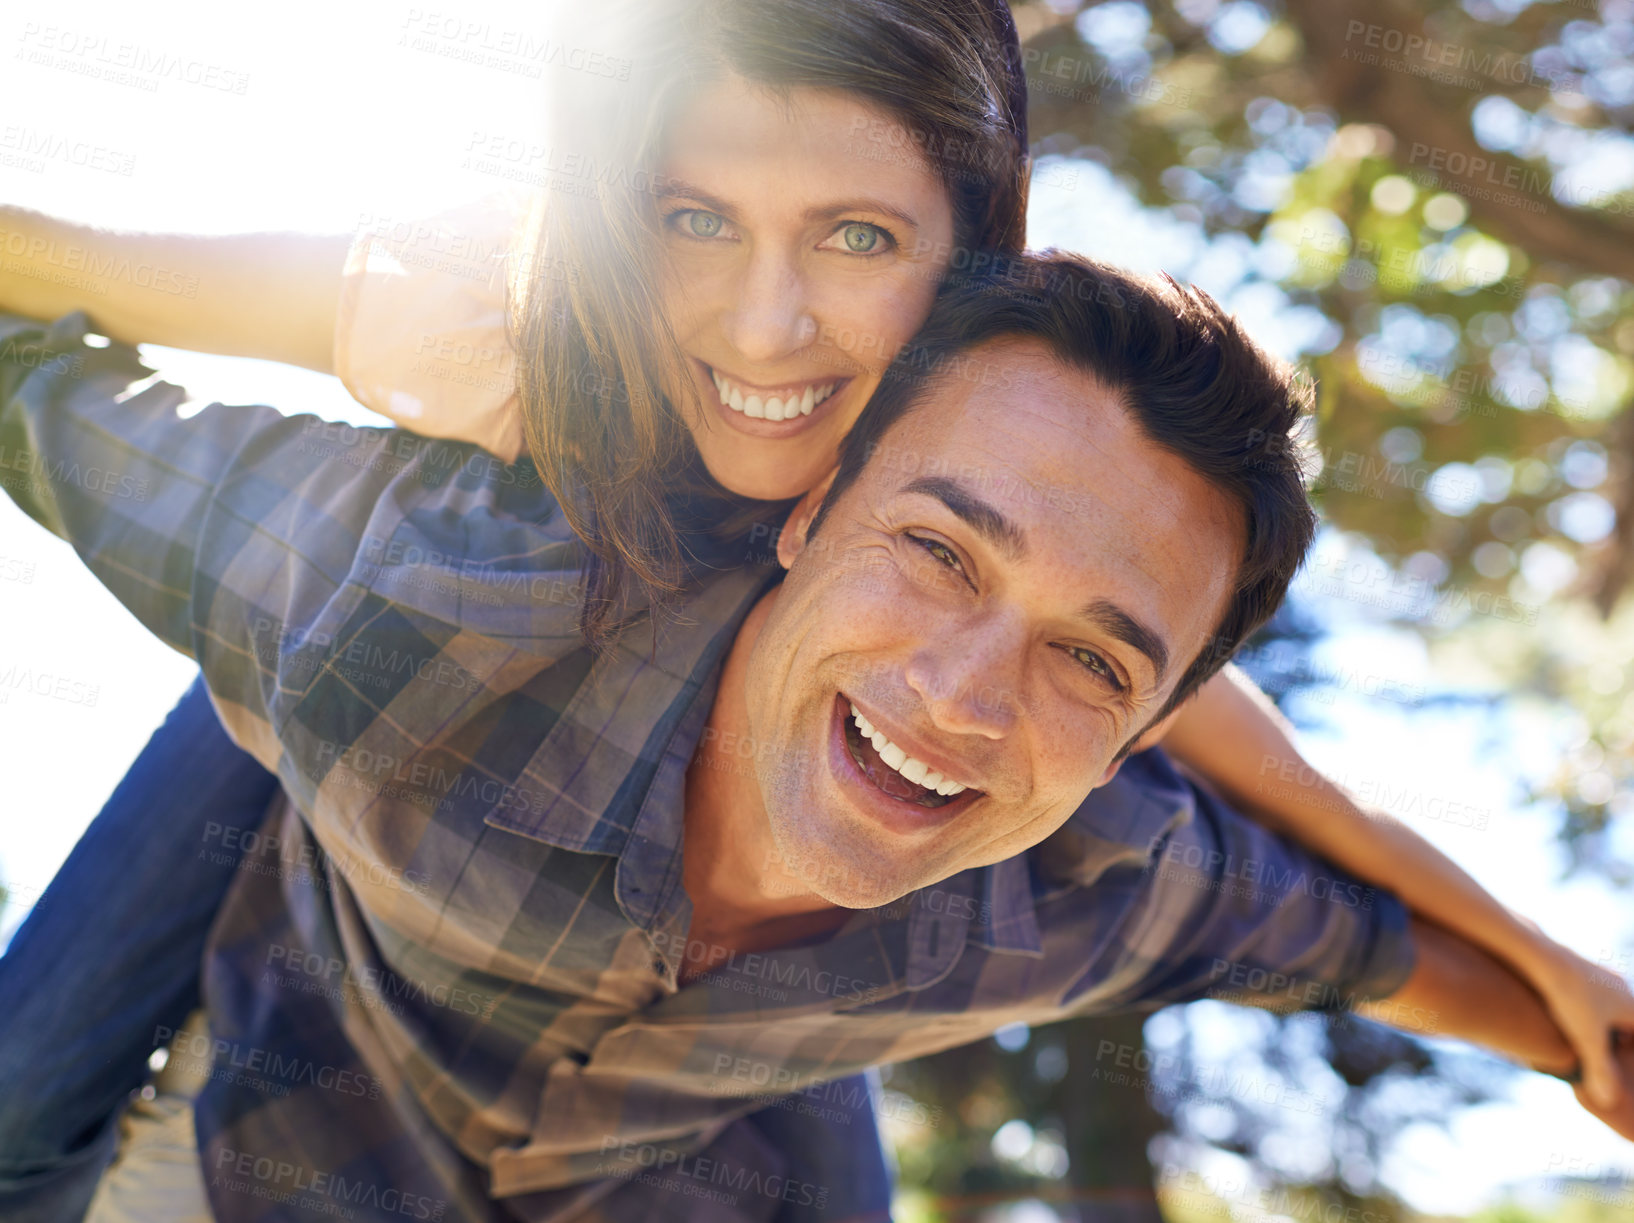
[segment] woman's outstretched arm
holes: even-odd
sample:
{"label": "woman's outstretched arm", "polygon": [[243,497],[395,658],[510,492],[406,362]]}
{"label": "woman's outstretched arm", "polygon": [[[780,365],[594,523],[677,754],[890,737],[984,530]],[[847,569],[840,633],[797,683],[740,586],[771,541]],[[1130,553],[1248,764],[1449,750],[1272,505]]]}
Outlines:
{"label": "woman's outstretched arm", "polygon": [[506,279],[533,201],[526,192],[501,192],[430,217],[368,220],[355,236],[271,233],[212,236],[107,231],[14,207],[0,208],[0,310],[48,320],[82,309],[106,335],[125,344],[149,343],[224,355],[279,361],[338,376],[360,404],[422,435],[475,443],[512,462],[524,449],[507,321]]}
{"label": "woman's outstretched arm", "polygon": [[1581,1059],[1585,1090],[1609,1108],[1621,1081],[1609,1041],[1612,1027],[1634,1028],[1634,998],[1622,980],[1582,959],[1506,908],[1452,860],[1388,812],[1359,803],[1305,760],[1294,742],[1293,727],[1239,669],[1230,667],[1204,685],[1172,718],[1162,736],[1162,745],[1171,756],[1208,780],[1230,800],[1271,829],[1295,839],[1358,876],[1396,893],[1410,908],[1508,964],[1537,990]]}
{"label": "woman's outstretched arm", "polygon": [[74,310],[85,310],[112,339],[284,362],[327,373],[332,371],[337,299],[351,236],[269,233],[216,236],[122,232],[93,228],[17,207],[0,207],[0,310],[41,318],[56,318]]}

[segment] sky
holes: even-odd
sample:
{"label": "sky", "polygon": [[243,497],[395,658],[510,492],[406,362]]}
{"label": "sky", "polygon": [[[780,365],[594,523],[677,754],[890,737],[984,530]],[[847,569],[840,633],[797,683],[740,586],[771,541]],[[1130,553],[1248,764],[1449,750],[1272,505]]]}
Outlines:
{"label": "sky", "polygon": [[[287,230],[352,232],[367,215],[422,216],[503,188],[543,141],[539,86],[521,59],[487,51],[533,23],[537,5],[461,3],[460,8],[301,0],[255,11],[253,24],[223,25],[232,9],[171,2],[137,6],[58,1],[0,19],[0,200],[110,228],[217,233]],[[68,679],[71,701],[0,683],[0,878],[18,899],[0,918],[3,942],[195,672],[191,663],[150,637],[81,566],[71,550],[0,499],[0,678],[24,671]],[[1343,684],[1321,713],[1332,728],[1307,740],[1312,759],[1344,779],[1389,777],[1403,795],[1449,795],[1493,815],[1485,830],[1402,814],[1500,897],[1588,955],[1619,955],[1632,931],[1624,906],[1595,884],[1560,885],[1551,814],[1515,810],[1515,778],[1546,767],[1563,727],[1496,702],[1427,714]],[[1243,282],[1260,254],[1242,239],[1209,245],[1194,229],[1140,208],[1104,169],[1088,162],[1045,162],[1035,180],[1030,239],[1197,281],[1242,314],[1267,347],[1293,354],[1318,324],[1272,289]],[[1465,1111],[1446,1134],[1404,1134],[1387,1164],[1389,1182],[1422,1209],[1467,1214],[1507,1185],[1545,1174],[1562,1151],[1608,1169],[1634,1170],[1634,1151],[1580,1111],[1563,1084],[1524,1075],[1511,1102]],[[148,348],[149,361],[198,395],[358,421],[373,420],[333,379],[281,366]],[[1394,675],[1399,684],[1434,693],[1447,687],[1417,637],[1305,584],[1301,597],[1335,630],[1322,665],[1337,674]],[[479,156],[492,148],[525,150],[513,159]]]}

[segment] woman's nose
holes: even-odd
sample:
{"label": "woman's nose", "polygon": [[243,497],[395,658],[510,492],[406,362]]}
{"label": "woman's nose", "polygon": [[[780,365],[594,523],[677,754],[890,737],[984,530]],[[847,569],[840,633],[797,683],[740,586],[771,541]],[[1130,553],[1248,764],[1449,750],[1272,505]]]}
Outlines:
{"label": "woman's nose", "polygon": [[737,287],[736,300],[723,317],[725,337],[746,363],[772,363],[811,344],[818,328],[810,310],[808,288],[792,260],[770,252],[757,252],[749,257]]}

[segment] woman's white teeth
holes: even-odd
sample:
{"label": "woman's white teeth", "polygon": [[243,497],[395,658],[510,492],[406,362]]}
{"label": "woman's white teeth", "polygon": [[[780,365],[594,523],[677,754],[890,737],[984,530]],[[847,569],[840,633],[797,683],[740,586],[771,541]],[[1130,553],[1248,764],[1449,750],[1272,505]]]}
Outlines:
{"label": "woman's white teeth", "polygon": [[924,762],[909,756],[903,749],[892,743],[865,718],[855,705],[851,703],[850,708],[854,723],[863,737],[869,740],[885,763],[910,781],[943,796],[954,796],[965,790],[966,786],[946,778],[940,772],[930,769]]}
{"label": "woman's white teeth", "polygon": [[751,418],[777,421],[788,420],[800,415],[809,415],[815,406],[832,394],[837,384],[809,385],[801,391],[791,392],[781,397],[764,397],[756,394],[744,395],[741,389],[712,369],[711,374],[720,396],[720,403]]}

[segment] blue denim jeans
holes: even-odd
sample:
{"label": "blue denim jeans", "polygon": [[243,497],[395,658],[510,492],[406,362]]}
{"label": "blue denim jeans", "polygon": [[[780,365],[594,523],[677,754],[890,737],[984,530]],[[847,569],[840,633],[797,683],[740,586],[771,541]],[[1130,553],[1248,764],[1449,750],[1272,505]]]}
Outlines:
{"label": "blue denim jeans", "polygon": [[199,680],[195,681],[150,740],[0,956],[0,1134],[0,1218],[12,1223],[58,1223],[81,1219],[116,1144],[118,1113],[146,1076],[148,1058],[199,1004],[200,964],[208,930],[233,878],[240,840],[225,829],[258,829],[279,786],[276,778],[230,741]]}
{"label": "blue denim jeans", "polygon": [[[149,1057],[199,1004],[201,956],[216,912],[233,880],[243,839],[234,833],[261,827],[278,780],[229,740],[197,679],[150,740],[0,957],[0,1219],[8,1223],[79,1223],[117,1144],[117,1116],[147,1075]],[[891,1184],[871,1107],[863,1106],[843,1125],[782,1106],[755,1113],[754,1122],[791,1158],[791,1174],[833,1190],[820,1215],[790,1206],[779,1222],[886,1220]]]}

